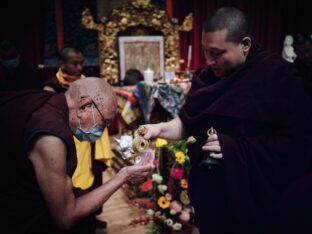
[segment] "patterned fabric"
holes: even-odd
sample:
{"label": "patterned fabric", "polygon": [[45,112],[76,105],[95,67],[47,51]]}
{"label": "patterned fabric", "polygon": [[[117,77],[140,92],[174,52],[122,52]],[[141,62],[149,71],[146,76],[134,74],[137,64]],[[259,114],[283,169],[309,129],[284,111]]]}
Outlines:
{"label": "patterned fabric", "polygon": [[185,97],[185,95],[182,89],[178,86],[174,84],[168,84],[170,85],[165,84],[167,85],[161,85],[153,86],[152,97],[157,98],[164,109],[166,110],[174,117],[177,115],[180,110],[180,109],[184,103]]}
{"label": "patterned fabric", "polygon": [[153,107],[154,107],[154,103],[153,99],[150,99],[152,89],[150,86],[146,86],[143,81],[138,83],[134,91],[133,92],[134,96],[136,97],[138,101],[143,115],[144,121],[146,123],[148,123],[150,118],[150,114]]}
{"label": "patterned fabric", "polygon": [[134,90],[134,94],[137,99],[139,103],[144,117],[145,123],[149,123],[151,112],[154,107],[155,103],[155,99],[157,99],[162,107],[169,113],[174,117],[177,116],[180,109],[184,103],[185,95],[189,89],[191,83],[184,83],[184,85],[174,84],[159,84],[152,86],[148,86],[143,83],[145,82],[139,82]]}
{"label": "patterned fabric", "polygon": [[135,86],[122,86],[124,87],[119,87],[114,89],[115,92],[117,96],[118,111],[125,122],[126,124],[130,124],[137,120],[141,118],[140,106],[139,105],[138,101],[134,95],[133,92],[133,88],[134,90]]}

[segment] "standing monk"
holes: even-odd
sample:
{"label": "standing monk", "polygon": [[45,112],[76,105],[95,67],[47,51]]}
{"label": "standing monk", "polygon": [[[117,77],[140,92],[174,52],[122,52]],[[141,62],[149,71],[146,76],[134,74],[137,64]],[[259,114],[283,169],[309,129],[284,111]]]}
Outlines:
{"label": "standing monk", "polygon": [[[234,7],[224,7],[213,13],[204,23],[202,34],[202,45],[206,60],[207,67],[197,70],[192,80],[192,86],[185,103],[178,117],[168,122],[151,125],[146,125],[147,131],[145,138],[149,139],[158,137],[176,140],[189,136],[194,136],[198,141],[189,148],[191,163],[189,195],[195,208],[195,220],[202,234],[226,233],[271,233],[267,223],[274,221],[273,210],[289,186],[299,178],[303,177],[311,171],[312,161],[312,103],[301,81],[296,75],[291,65],[277,56],[269,54],[261,49],[251,38],[249,23],[244,13]],[[212,127],[217,131],[212,131],[206,132]],[[306,217],[312,217],[310,211]]]}

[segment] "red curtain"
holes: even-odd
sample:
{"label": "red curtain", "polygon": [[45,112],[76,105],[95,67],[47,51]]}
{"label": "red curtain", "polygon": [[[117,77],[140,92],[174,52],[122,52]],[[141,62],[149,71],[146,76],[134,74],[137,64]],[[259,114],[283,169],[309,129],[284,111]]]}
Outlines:
{"label": "red curtain", "polygon": [[0,1],[0,40],[10,40],[16,44],[20,52],[22,58],[31,65],[36,65],[43,62],[44,41],[45,11],[45,1],[41,0],[23,1],[13,0],[8,1]]}
{"label": "red curtain", "polygon": [[173,13],[172,6],[172,0],[166,0],[166,6],[167,12],[170,17],[172,17],[172,11]]}
{"label": "red curtain", "polygon": [[57,50],[59,53],[64,46],[64,39],[63,22],[63,17],[62,4],[62,0],[55,0],[55,16],[56,26],[57,44]]}
{"label": "red curtain", "polygon": [[[189,12],[193,12],[194,21],[193,23],[194,29],[190,32],[180,32],[181,59],[187,60],[187,55],[188,45],[192,45],[193,54],[192,54],[191,69],[197,69],[205,64],[204,58],[201,47],[201,37],[202,25],[204,21],[210,13],[219,8],[225,6],[233,6],[242,9],[249,17],[252,23],[253,33],[254,39],[270,52],[281,54],[283,42],[285,35],[289,34],[304,33],[312,33],[312,16],[311,9],[308,5],[310,1],[296,0],[298,1],[290,0],[254,0],[250,1],[238,0],[211,0],[207,1],[197,0],[173,0],[173,17],[178,18],[180,25],[184,18]],[[186,66],[182,66],[182,71]]]}

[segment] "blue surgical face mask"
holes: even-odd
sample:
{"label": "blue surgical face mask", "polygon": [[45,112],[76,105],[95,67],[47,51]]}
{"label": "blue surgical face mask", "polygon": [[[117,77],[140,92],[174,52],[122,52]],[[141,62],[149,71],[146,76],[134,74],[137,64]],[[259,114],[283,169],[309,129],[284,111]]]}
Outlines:
{"label": "blue surgical face mask", "polygon": [[85,141],[94,142],[101,137],[103,133],[103,129],[98,126],[95,122],[93,107],[92,105],[92,110],[94,126],[92,128],[89,132],[86,131],[81,128],[80,119],[79,122],[80,127],[76,130],[75,135],[78,139],[80,141]]}
{"label": "blue surgical face mask", "polygon": [[13,59],[2,60],[1,62],[2,66],[3,66],[8,69],[13,69],[19,66],[19,58],[15,58]]}

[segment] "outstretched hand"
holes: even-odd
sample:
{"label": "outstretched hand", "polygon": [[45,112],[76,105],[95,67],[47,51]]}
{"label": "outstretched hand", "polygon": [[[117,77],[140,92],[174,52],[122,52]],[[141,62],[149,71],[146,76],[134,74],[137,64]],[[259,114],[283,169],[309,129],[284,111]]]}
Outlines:
{"label": "outstretched hand", "polygon": [[141,156],[142,158],[140,162],[136,165],[130,166],[125,167],[121,169],[124,174],[125,172],[126,180],[141,180],[145,178],[155,167],[153,164],[155,156],[155,155],[154,151],[149,149]]}
{"label": "outstretched hand", "polygon": [[155,153],[152,149],[148,149],[145,153],[141,155],[141,159],[138,164],[139,165],[153,165],[153,164],[155,157]]}

